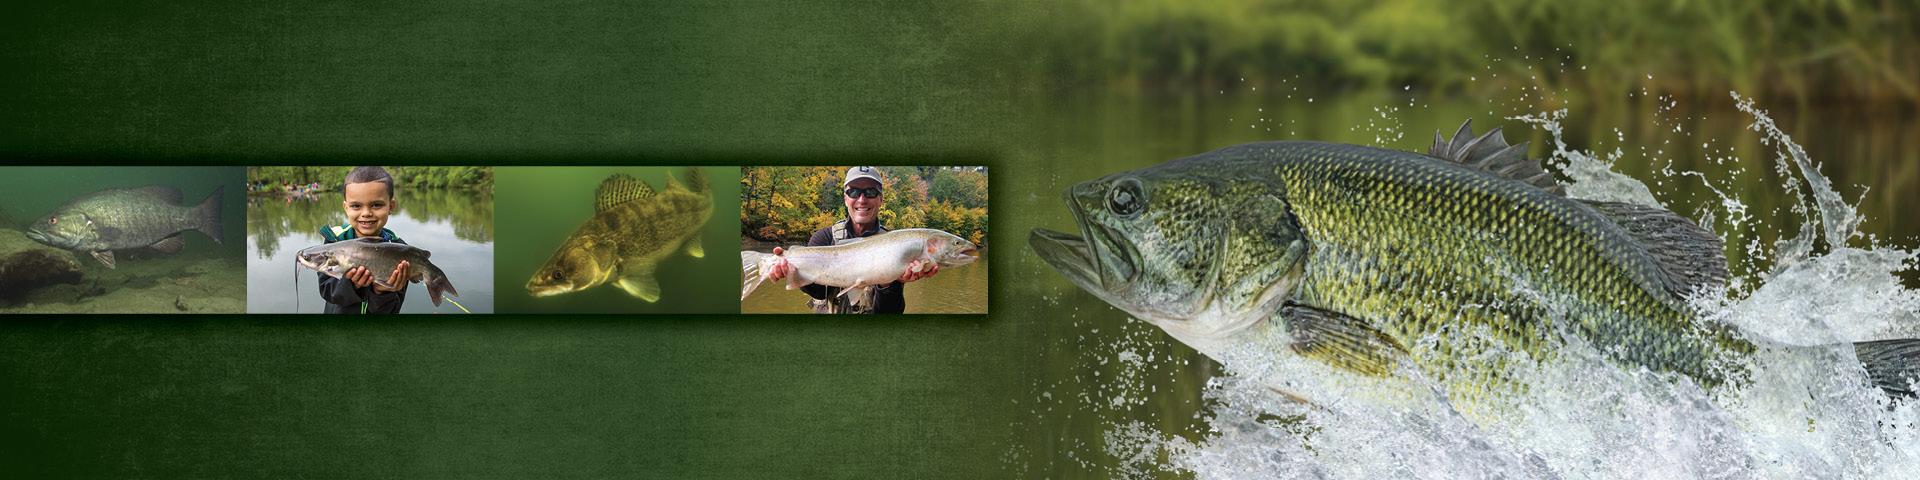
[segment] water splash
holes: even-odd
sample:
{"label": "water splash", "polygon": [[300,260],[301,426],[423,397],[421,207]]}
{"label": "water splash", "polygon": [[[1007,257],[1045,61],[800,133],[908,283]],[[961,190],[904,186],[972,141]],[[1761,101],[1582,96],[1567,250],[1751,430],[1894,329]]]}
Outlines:
{"label": "water splash", "polygon": [[[1733,325],[1757,338],[1819,347],[1768,349],[1752,357],[1754,376],[1745,384],[1708,390],[1676,376],[1620,367],[1576,335],[1564,335],[1563,358],[1540,364],[1514,352],[1490,351],[1517,366],[1511,373],[1537,387],[1506,400],[1507,421],[1480,424],[1451,409],[1349,404],[1307,405],[1286,401],[1255,381],[1277,356],[1226,356],[1223,362],[1233,375],[1210,380],[1204,394],[1209,405],[1207,437],[1196,442],[1137,423],[1118,424],[1106,434],[1107,453],[1136,466],[1118,473],[1135,477],[1168,468],[1208,478],[1900,478],[1920,469],[1920,405],[1889,399],[1868,383],[1847,342],[1920,336],[1920,292],[1905,289],[1895,273],[1915,268],[1916,251],[1884,246],[1849,246],[1861,219],[1854,207],[1841,199],[1812,160],[1749,99],[1734,95],[1777,156],[1783,189],[1797,197],[1801,224],[1769,226],[1795,235],[1769,247],[1756,239],[1722,235],[1734,248],[1773,253],[1771,271],[1752,270],[1726,287],[1698,294],[1690,300],[1709,320]],[[1566,146],[1558,112],[1516,117],[1553,136],[1553,157],[1571,197],[1666,207],[1644,182],[1611,170],[1621,151],[1601,156]],[[1754,220],[1743,204],[1707,182],[1720,201],[1696,215],[1709,226],[1718,218],[1737,224]],[[1663,172],[1667,177],[1713,177],[1699,172]],[[1148,467],[1163,454],[1167,463]]]}

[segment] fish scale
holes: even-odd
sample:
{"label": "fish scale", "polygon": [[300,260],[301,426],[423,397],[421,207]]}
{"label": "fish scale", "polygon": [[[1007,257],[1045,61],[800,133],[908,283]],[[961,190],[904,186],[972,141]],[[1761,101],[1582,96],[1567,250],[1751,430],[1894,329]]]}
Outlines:
{"label": "fish scale", "polygon": [[[1550,336],[1521,332],[1546,310],[1544,302],[1565,300],[1576,309],[1566,314],[1579,320],[1578,332],[1603,350],[1619,347],[1616,356],[1628,362],[1717,382],[1721,375],[1709,370],[1713,350],[1664,348],[1698,333],[1689,313],[1641,286],[1656,282],[1643,253],[1631,248],[1625,231],[1604,229],[1596,213],[1581,212],[1562,203],[1543,201],[1544,192],[1521,190],[1532,186],[1492,181],[1483,174],[1406,152],[1349,145],[1312,143],[1250,155],[1250,160],[1269,164],[1286,185],[1294,209],[1316,250],[1296,302],[1382,321],[1375,325],[1397,338],[1410,339],[1440,333],[1443,326],[1456,323],[1492,328],[1514,350],[1544,358],[1551,349]],[[1507,224],[1491,212],[1502,212],[1531,231],[1510,245],[1492,245],[1462,231],[1496,230]],[[1519,306],[1521,315],[1457,308],[1457,299],[1432,298],[1443,293],[1465,294],[1486,301]],[[1530,285],[1545,286],[1544,298],[1527,298],[1509,281],[1497,281],[1499,269],[1547,278],[1523,278]],[[1377,288],[1360,281],[1344,268],[1357,264],[1376,271],[1361,275],[1400,278],[1399,288]],[[1752,348],[1742,340],[1721,334],[1715,342],[1743,352]],[[1395,198],[1419,198],[1412,208],[1384,208]],[[1422,305],[1400,316],[1384,310],[1383,305]],[[1474,384],[1484,379],[1459,379]],[[1355,161],[1364,154],[1372,161]],[[1408,259],[1404,251],[1419,252]]]}

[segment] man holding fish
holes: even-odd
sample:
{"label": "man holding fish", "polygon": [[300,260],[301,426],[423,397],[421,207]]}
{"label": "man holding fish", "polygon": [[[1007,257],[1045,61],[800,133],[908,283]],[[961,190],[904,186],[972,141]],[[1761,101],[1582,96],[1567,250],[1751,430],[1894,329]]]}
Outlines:
{"label": "man holding fish", "polygon": [[[843,183],[843,201],[849,216],[815,232],[809,240],[808,247],[816,247],[838,245],[890,231],[878,221],[878,213],[883,201],[883,192],[878,170],[868,165],[849,168]],[[808,302],[815,313],[903,313],[905,309],[904,284],[934,275],[939,269],[939,263],[915,260],[896,281],[867,289],[862,298],[855,297],[863,292],[849,292],[843,295],[842,288],[818,284],[811,284],[799,288],[813,298]],[[782,280],[794,274],[794,267],[786,258],[775,259],[766,273],[766,280]],[[775,248],[773,254],[777,256],[784,254],[785,249]]]}

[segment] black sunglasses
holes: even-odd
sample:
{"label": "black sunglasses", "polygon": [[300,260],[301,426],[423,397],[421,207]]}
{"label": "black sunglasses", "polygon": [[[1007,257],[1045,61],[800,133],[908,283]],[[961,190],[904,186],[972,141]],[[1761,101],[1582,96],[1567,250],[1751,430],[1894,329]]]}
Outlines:
{"label": "black sunglasses", "polygon": [[868,198],[878,198],[881,194],[881,189],[877,187],[872,188],[847,188],[844,193],[846,197],[857,197],[863,195]]}

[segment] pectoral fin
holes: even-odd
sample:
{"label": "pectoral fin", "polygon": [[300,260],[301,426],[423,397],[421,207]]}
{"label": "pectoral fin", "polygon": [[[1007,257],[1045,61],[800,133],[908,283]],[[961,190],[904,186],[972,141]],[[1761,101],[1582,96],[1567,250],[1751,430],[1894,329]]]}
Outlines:
{"label": "pectoral fin", "polygon": [[182,251],[184,244],[184,240],[182,236],[177,233],[168,237],[162,239],[150,245],[150,247],[157,251],[168,254],[176,254]]}
{"label": "pectoral fin", "polygon": [[858,306],[864,301],[866,294],[872,287],[866,284],[861,280],[857,280],[854,285],[851,285],[842,289],[838,296],[847,297],[849,301],[849,305]]}
{"label": "pectoral fin", "polygon": [[92,256],[108,268],[113,269],[115,268],[115,262],[113,252],[109,250],[99,251],[90,252]]}
{"label": "pectoral fin", "polygon": [[615,284],[620,288],[633,296],[649,302],[657,302],[660,297],[660,286],[654,275],[654,266],[650,264],[633,264],[627,266],[621,277]]}
{"label": "pectoral fin", "polygon": [[697,258],[704,258],[704,251],[702,243],[703,236],[699,233],[696,233],[687,239],[684,247],[684,251],[691,256]]}
{"label": "pectoral fin", "polygon": [[1274,314],[1276,319],[1284,321],[1295,341],[1288,348],[1302,355],[1357,374],[1379,377],[1390,373],[1407,351],[1393,339],[1378,331],[1364,321],[1347,315],[1298,304],[1288,304]]}

